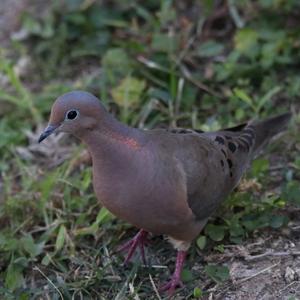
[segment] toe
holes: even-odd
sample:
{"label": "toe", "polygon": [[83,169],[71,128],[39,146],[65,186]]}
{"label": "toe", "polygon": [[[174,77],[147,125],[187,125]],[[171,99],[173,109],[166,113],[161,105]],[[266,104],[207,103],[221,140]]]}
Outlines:
{"label": "toe", "polygon": [[160,292],[167,292],[169,296],[173,295],[177,287],[183,288],[182,287],[184,286],[181,280],[176,278],[172,278],[170,281],[160,286],[159,289]]}

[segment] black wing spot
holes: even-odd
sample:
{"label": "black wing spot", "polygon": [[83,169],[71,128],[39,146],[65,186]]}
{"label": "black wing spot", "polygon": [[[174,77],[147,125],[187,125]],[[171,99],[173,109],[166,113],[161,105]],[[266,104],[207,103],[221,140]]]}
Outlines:
{"label": "black wing spot", "polygon": [[233,177],[233,173],[231,171],[230,173],[230,177]]}
{"label": "black wing spot", "polygon": [[222,150],[221,148],[221,151],[225,157],[227,157],[226,153],[223,148]]}
{"label": "black wing spot", "polygon": [[230,142],[229,141],[228,146],[229,149],[233,154],[236,150],[236,145],[234,143]]}
{"label": "black wing spot", "polygon": [[224,167],[224,161],[222,160],[220,160],[221,166]]}
{"label": "black wing spot", "polygon": [[181,130],[179,130],[178,133],[183,134],[190,133],[190,131],[183,129]]}
{"label": "black wing spot", "polygon": [[220,144],[224,145],[225,141],[221,136],[216,136],[215,141],[216,141]]}
{"label": "black wing spot", "polygon": [[232,140],[232,137],[227,135],[224,136],[224,137],[229,140]]}
{"label": "black wing spot", "polygon": [[204,131],[199,129],[194,129],[195,132],[200,133],[204,133]]}
{"label": "black wing spot", "polygon": [[231,160],[229,159],[227,159],[227,162],[230,169],[231,169],[233,165]]}

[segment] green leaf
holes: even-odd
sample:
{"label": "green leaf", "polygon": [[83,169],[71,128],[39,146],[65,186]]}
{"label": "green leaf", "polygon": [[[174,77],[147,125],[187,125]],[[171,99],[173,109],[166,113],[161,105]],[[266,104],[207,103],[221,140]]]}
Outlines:
{"label": "green leaf", "polygon": [[300,206],[300,184],[298,181],[294,180],[287,183],[283,189],[282,194],[282,198],[286,200],[286,201]]}
{"label": "green leaf", "polygon": [[148,91],[147,93],[149,97],[151,97],[159,99],[165,102],[165,104],[170,104],[168,103],[172,101],[172,97],[168,91],[162,89],[156,88],[151,87]]}
{"label": "green leaf", "polygon": [[82,0],[67,0],[66,2],[65,0],[66,9],[67,7],[67,12],[78,11],[81,9],[82,4]]}
{"label": "green leaf", "polygon": [[27,31],[25,32],[27,33],[36,35],[40,35],[42,31],[42,27],[40,23],[35,19],[29,15],[25,15],[24,18],[22,26],[23,26],[23,30]]}
{"label": "green leaf", "polygon": [[64,245],[67,233],[66,228],[64,225],[61,225],[59,228],[59,229],[55,245],[55,250],[58,251],[62,249]]}
{"label": "green leaf", "polygon": [[252,162],[251,172],[253,177],[258,177],[264,174],[269,168],[269,161],[267,159],[259,158],[261,159],[257,159]]}
{"label": "green leaf", "polygon": [[222,241],[225,235],[225,230],[224,226],[216,225],[212,224],[208,224],[205,228],[205,234],[209,236],[213,241]]}
{"label": "green leaf", "polygon": [[193,293],[193,297],[196,298],[201,298],[203,296],[203,292],[199,287],[195,287]]}
{"label": "green leaf", "polygon": [[123,49],[119,48],[113,48],[108,50],[105,54],[102,59],[102,66],[107,79],[110,84],[115,85],[118,81],[126,76],[132,72],[132,64],[131,60],[127,54]]}
{"label": "green leaf", "polygon": [[281,89],[281,87],[277,86],[275,87],[269,91],[260,99],[258,103],[257,112],[258,112],[262,109],[266,102],[270,101],[273,96],[278,93]]}
{"label": "green leaf", "polygon": [[248,28],[244,28],[237,31],[234,38],[235,46],[236,50],[242,54],[243,54],[248,57],[251,58],[255,57],[259,52],[260,48],[259,49],[258,38],[258,33],[252,29]]}
{"label": "green leaf", "polygon": [[94,223],[90,226],[78,229],[73,233],[76,235],[94,235],[99,230],[99,226],[115,218],[105,207],[102,207],[99,212]]}
{"label": "green leaf", "polygon": [[13,239],[12,245],[11,246],[7,245],[12,242],[10,242],[11,238],[2,232],[0,232],[0,251],[13,251],[18,249],[18,244],[17,240]]}
{"label": "green leaf", "polygon": [[193,275],[191,271],[187,269],[183,269],[182,273],[181,274],[181,278],[183,282],[188,282],[193,280],[193,278],[194,280]]}
{"label": "green leaf", "polygon": [[276,229],[279,228],[288,222],[288,218],[286,216],[280,215],[273,215],[272,217],[271,215],[270,221],[270,225],[271,227]]}
{"label": "green leaf", "polygon": [[159,19],[161,27],[165,26],[165,25],[171,21],[175,20],[176,16],[176,12],[172,4],[173,1],[171,0],[163,0],[165,1],[161,1],[161,7],[159,12],[157,12],[157,15]]}
{"label": "green leaf", "polygon": [[48,252],[43,258],[41,262],[43,264],[41,265],[48,266],[50,264],[51,260],[51,257]]}
{"label": "green leaf", "polygon": [[96,219],[95,223],[99,226],[101,224],[105,223],[114,218],[114,216],[104,207],[102,207],[99,212]]}
{"label": "green leaf", "polygon": [[238,221],[233,222],[230,222],[229,229],[230,235],[234,237],[243,237],[245,233],[243,227],[242,228],[241,224],[240,225]]}
{"label": "green leaf", "polygon": [[300,157],[296,157],[294,162],[294,166],[299,170],[300,170]]}
{"label": "green leaf", "polygon": [[229,279],[230,275],[228,267],[215,265],[210,264],[205,267],[205,270],[206,274],[216,282],[219,283]]}
{"label": "green leaf", "polygon": [[270,216],[269,213],[257,213],[253,212],[243,217],[241,221],[244,227],[249,231],[253,231],[259,228],[263,228],[268,226],[269,224],[269,220]]}
{"label": "green leaf", "polygon": [[214,248],[214,250],[215,250],[221,253],[224,253],[224,245],[222,244],[218,244],[220,245],[216,245]]}
{"label": "green leaf", "polygon": [[29,260],[29,259],[23,256],[16,258],[13,263],[21,267],[22,268],[26,268],[28,266]]}
{"label": "green leaf", "polygon": [[31,235],[27,235],[27,236],[22,238],[21,241],[22,246],[23,246],[25,251],[30,254],[31,257],[33,258],[37,256],[43,252],[44,244],[44,242],[39,243],[35,243]]}
{"label": "green leaf", "polygon": [[243,237],[241,236],[236,236],[238,237],[232,236],[230,236],[230,241],[236,244],[241,244],[243,241]]}
{"label": "green leaf", "polygon": [[253,108],[254,106],[253,101],[247,93],[243,90],[238,88],[234,88],[233,93],[234,91],[234,93],[238,98],[246,103]]}
{"label": "green leaf", "polygon": [[23,293],[19,294],[17,300],[28,300],[33,299],[30,297],[32,296],[28,294],[30,293],[25,292],[21,292]]}
{"label": "green leaf", "polygon": [[6,287],[11,290],[14,290],[22,286],[24,282],[24,279],[22,271],[23,269],[22,267],[16,264],[12,263],[10,263],[6,271],[5,284]]}
{"label": "green leaf", "polygon": [[203,250],[205,248],[206,244],[206,236],[200,235],[202,236],[199,236],[196,242],[196,243],[199,248],[199,249]]}
{"label": "green leaf", "polygon": [[40,181],[39,184],[39,190],[41,194],[41,200],[39,204],[41,207],[41,209],[44,209],[44,205],[45,205],[47,200],[51,194],[53,190],[55,184],[57,184],[57,180],[59,176],[59,170],[55,170],[51,172],[48,172],[47,176]]}
{"label": "green leaf", "polygon": [[146,86],[146,85],[145,81],[135,78],[136,77],[126,76],[128,77],[124,78],[118,86],[112,90],[112,96],[114,100],[119,106],[127,108],[132,107],[136,105],[140,102],[142,93]]}
{"label": "green leaf", "polygon": [[99,229],[99,227],[97,223],[95,221],[93,224],[87,227],[80,228],[75,230],[74,233],[74,235],[92,235],[96,234],[96,233]]}
{"label": "green leaf", "polygon": [[178,46],[177,36],[176,35],[172,35],[161,33],[154,33],[152,39],[152,43],[151,45],[152,49],[157,51],[169,53],[175,52]]}
{"label": "green leaf", "polygon": [[215,56],[221,54],[224,49],[224,45],[216,42],[212,40],[211,40],[202,44],[197,50],[197,52],[198,56],[203,57],[210,57]]}
{"label": "green leaf", "polygon": [[84,25],[82,24],[86,23],[86,19],[84,15],[80,13],[71,13],[67,15],[66,18],[67,21],[76,25]]}

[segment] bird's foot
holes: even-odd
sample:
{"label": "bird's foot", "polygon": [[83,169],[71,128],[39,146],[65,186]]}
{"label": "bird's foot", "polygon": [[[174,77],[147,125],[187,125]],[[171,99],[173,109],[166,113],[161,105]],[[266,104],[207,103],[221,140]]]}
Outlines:
{"label": "bird's foot", "polygon": [[124,265],[128,265],[127,264],[131,259],[137,247],[139,247],[140,250],[143,263],[146,265],[146,261],[145,257],[144,246],[148,245],[149,244],[149,240],[147,239],[148,233],[148,232],[142,229],[134,236],[134,238],[130,240],[116,250],[119,252],[124,251],[128,251],[127,257],[126,258],[124,262]]}
{"label": "bird's foot", "polygon": [[187,253],[187,251],[178,251],[177,255],[176,264],[175,270],[171,278],[171,280],[161,286],[160,286],[159,290],[162,292],[167,292],[169,296],[172,296],[174,293],[176,288],[178,287],[182,287],[184,286],[181,280],[181,275],[184,263]]}
{"label": "bird's foot", "polygon": [[180,278],[181,277],[175,276],[173,275],[170,281],[167,282],[159,287],[159,291],[162,292],[167,292],[169,296],[172,296],[174,293],[177,287],[183,288],[182,287],[184,286]]}

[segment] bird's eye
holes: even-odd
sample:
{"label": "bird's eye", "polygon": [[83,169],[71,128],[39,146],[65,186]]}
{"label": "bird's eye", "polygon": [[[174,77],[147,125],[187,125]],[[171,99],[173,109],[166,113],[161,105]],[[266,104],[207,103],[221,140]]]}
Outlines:
{"label": "bird's eye", "polygon": [[75,110],[71,110],[67,112],[66,117],[68,120],[74,120],[78,115],[78,111]]}

